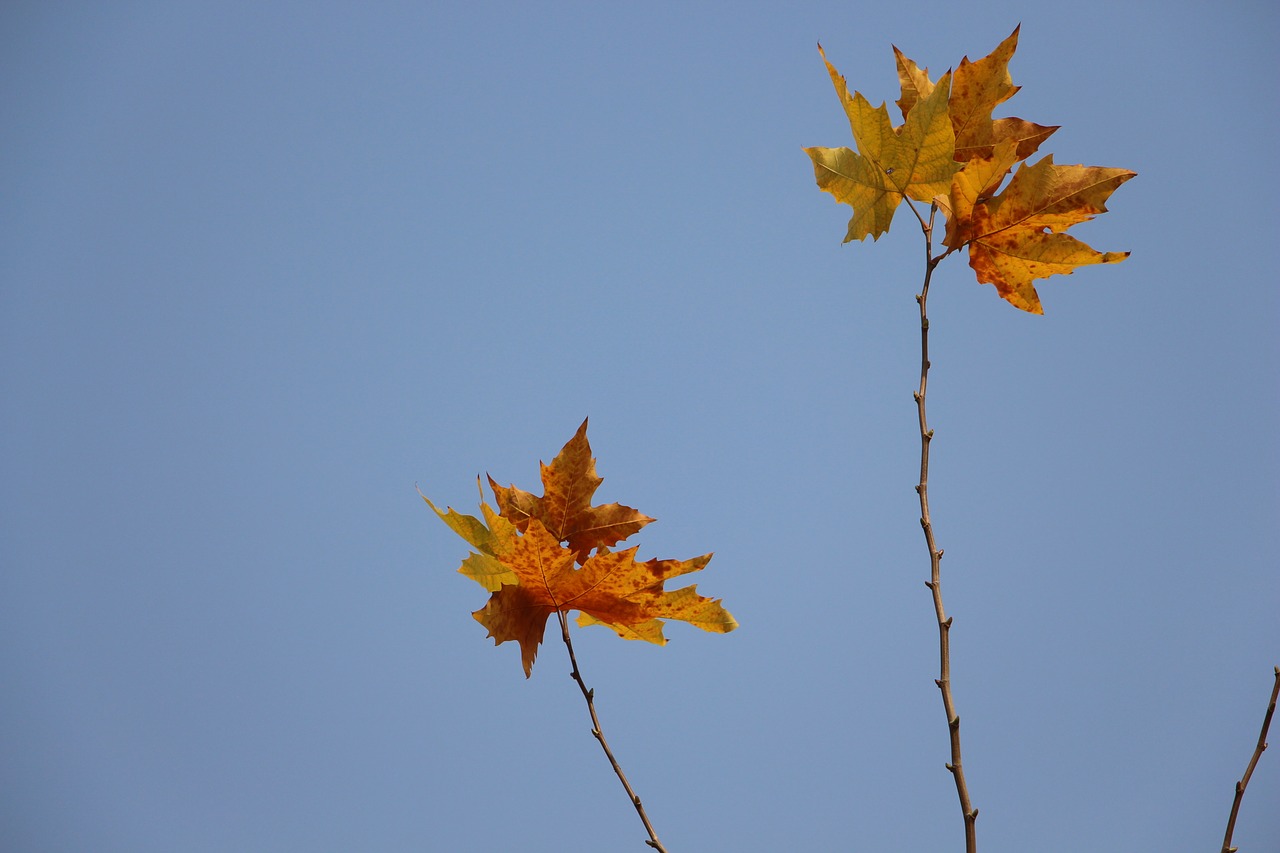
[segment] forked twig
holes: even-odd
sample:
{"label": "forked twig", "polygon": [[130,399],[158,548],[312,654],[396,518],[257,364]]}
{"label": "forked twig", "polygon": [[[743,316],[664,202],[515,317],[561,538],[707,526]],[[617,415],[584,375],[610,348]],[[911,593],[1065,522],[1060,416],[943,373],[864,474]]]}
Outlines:
{"label": "forked twig", "polygon": [[666,849],[659,840],[639,797],[634,791],[604,737],[594,704],[594,690],[587,688],[579,669],[570,637],[566,613],[562,610],[556,611],[562,632],[562,638],[568,650],[572,668],[571,676],[579,686],[587,705],[593,725],[592,734],[598,741],[650,836],[644,843],[662,853],[667,853]]}
{"label": "forked twig", "polygon": [[932,274],[938,263],[950,253],[950,249],[936,258],[932,256],[932,231],[937,208],[932,207],[927,224],[912,205],[924,233],[927,265],[921,292],[916,298],[919,306],[921,326],[921,366],[919,388],[913,395],[917,405],[921,444],[920,479],[916,488],[919,498],[921,514],[920,520],[930,557],[932,578],[925,584],[931,591],[938,625],[940,649],[940,676],[935,682],[940,689],[949,730],[951,761],[946,766],[953,776],[964,821],[966,845],[966,853],[976,853],[976,819],[979,811],[972,806],[961,759],[960,718],[956,711],[951,686],[949,633],[953,619],[946,615],[941,592],[940,566],[943,550],[937,547],[931,521],[928,497],[928,473],[930,445],[934,431],[928,427],[926,415],[926,400],[928,373],[930,366],[928,343],[929,322],[927,314],[927,300]]}
{"label": "forked twig", "polygon": [[1280,667],[1275,667],[1275,681],[1256,747],[1243,776],[1235,785],[1235,795],[1225,834],[1221,853],[1234,853],[1238,848],[1231,846],[1232,838],[1239,810],[1245,790],[1253,772],[1263,752],[1267,747],[1266,740],[1270,724],[1276,708],[1277,699],[1280,694]]}

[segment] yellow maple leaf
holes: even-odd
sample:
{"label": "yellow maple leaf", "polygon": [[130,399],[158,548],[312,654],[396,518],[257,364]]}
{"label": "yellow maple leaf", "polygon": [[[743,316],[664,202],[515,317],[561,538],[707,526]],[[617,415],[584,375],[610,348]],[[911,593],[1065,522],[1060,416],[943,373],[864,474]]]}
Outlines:
{"label": "yellow maple leaf", "polygon": [[850,95],[845,81],[818,47],[849,121],[858,152],[845,148],[805,148],[813,163],[818,187],[854,208],[844,242],[878,237],[889,230],[894,213],[904,197],[926,202],[948,192],[952,177],[962,166],[954,160],[955,139],[948,113],[950,74],[944,76],[929,94],[916,102],[900,128],[893,128],[885,104],[874,109],[861,93]]}
{"label": "yellow maple leaf", "polygon": [[445,523],[476,549],[463,563],[458,571],[476,581],[490,591],[496,591],[506,584],[517,582],[514,574],[497,559],[499,555],[507,552],[512,546],[518,534],[516,526],[503,517],[482,500],[480,505],[485,521],[458,512],[452,508],[442,511],[428,498],[419,491],[420,496]]}
{"label": "yellow maple leaf", "polygon": [[1044,313],[1033,282],[1056,274],[1069,274],[1082,265],[1119,262],[1130,256],[1128,252],[1099,252],[1063,232],[1068,228],[1106,211],[1105,202],[1113,191],[1137,173],[1125,169],[1054,164],[1050,154],[1032,166],[1022,165],[1001,194],[975,203],[961,244],[969,244],[970,264],[980,282],[995,285],[1000,296],[1018,308],[1033,313]]}

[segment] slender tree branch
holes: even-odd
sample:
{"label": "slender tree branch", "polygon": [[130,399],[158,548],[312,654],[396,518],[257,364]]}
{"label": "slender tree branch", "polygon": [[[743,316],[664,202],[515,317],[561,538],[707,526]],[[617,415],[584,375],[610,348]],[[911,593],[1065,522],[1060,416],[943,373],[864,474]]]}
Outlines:
{"label": "slender tree branch", "polygon": [[1235,785],[1235,795],[1225,834],[1221,853],[1234,853],[1238,848],[1231,846],[1235,825],[1244,793],[1253,772],[1263,752],[1267,747],[1267,735],[1277,704],[1277,699],[1280,694],[1280,667],[1275,667],[1274,674],[1275,680],[1257,744],[1243,776]]}
{"label": "slender tree branch", "polygon": [[639,797],[634,791],[605,739],[594,704],[594,690],[587,688],[579,669],[570,637],[567,616],[563,610],[557,610],[557,615],[562,631],[562,638],[567,648],[572,666],[571,676],[579,686],[587,705],[593,725],[592,734],[598,741],[644,825],[650,838],[644,842],[649,846],[663,853],[667,853],[666,849],[659,840]]}
{"label": "slender tree branch", "polygon": [[925,585],[931,590],[938,625],[940,650],[940,676],[935,682],[940,689],[949,730],[951,761],[946,766],[953,776],[964,821],[966,845],[966,853],[976,853],[976,819],[979,811],[972,806],[961,759],[960,718],[956,711],[951,686],[949,633],[953,619],[946,615],[942,595],[940,568],[943,551],[937,546],[932,526],[928,497],[928,473],[930,446],[934,433],[928,426],[926,414],[926,400],[928,373],[930,366],[928,344],[929,322],[927,314],[927,299],[933,271],[949,251],[935,258],[932,254],[932,233],[937,206],[931,208],[928,224],[919,215],[925,239],[926,270],[921,292],[916,298],[919,306],[921,329],[921,366],[919,386],[913,396],[917,405],[921,444],[920,479],[916,488],[919,498],[921,514],[920,521],[930,556],[931,578]]}

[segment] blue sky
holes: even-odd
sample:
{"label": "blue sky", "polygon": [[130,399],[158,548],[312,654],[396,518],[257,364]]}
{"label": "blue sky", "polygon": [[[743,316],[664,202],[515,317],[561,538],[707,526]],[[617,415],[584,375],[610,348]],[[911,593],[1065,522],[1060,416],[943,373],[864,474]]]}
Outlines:
{"label": "blue sky", "polygon": [[[1072,233],[1131,259],[1040,284],[1045,317],[1016,312],[954,257],[938,269],[931,299],[932,506],[953,629],[955,691],[982,851],[1215,850],[1260,724],[1280,648],[1274,556],[1278,501],[1275,226],[1279,12],[1269,3],[877,3],[6,3],[0,14],[0,387],[4,441],[0,464],[0,848],[17,851],[643,851],[643,830],[599,751],[554,633],[526,682],[513,643],[496,648],[470,616],[486,596],[454,571],[468,550],[414,493],[471,512],[477,473],[536,491],[538,472],[588,415],[606,501],[621,501],[659,519],[635,538],[645,558],[717,554],[697,581],[742,623],[725,637],[673,624],[666,648],[622,641],[601,627],[578,631],[577,652],[609,737],[670,851],[963,849],[936,678],[936,642],[916,503],[919,233],[907,218],[877,243],[840,245],[849,211],[818,191],[803,146],[849,144],[848,129],[814,44],[874,103],[898,97],[891,43],[935,72],[987,53],[1022,22],[1012,74],[1023,90],[999,113],[1063,127],[1045,146],[1058,161],[1136,169],[1103,216]],[[1250,786],[1234,841],[1247,853],[1280,846],[1280,756],[1265,755]]]}

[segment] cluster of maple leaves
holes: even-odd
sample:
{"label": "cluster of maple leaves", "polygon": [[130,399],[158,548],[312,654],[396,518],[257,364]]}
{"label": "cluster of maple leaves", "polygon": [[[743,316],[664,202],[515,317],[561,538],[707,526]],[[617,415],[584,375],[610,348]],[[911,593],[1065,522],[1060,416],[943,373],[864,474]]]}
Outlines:
{"label": "cluster of maple leaves", "polygon": [[615,503],[594,507],[590,501],[603,479],[597,476],[584,422],[550,465],[540,465],[544,494],[540,497],[512,486],[504,488],[488,477],[498,510],[481,500],[483,521],[448,508],[442,512],[424,494],[423,498],[441,519],[475,549],[458,570],[493,593],[486,606],[472,614],[499,644],[512,639],[520,644],[525,675],[529,676],[550,615],[579,610],[578,625],[605,624],[622,637],[664,645],[663,618],[684,621],[710,632],[727,633],[738,625],[718,601],[697,594],[695,585],[665,592],[666,580],[704,569],[713,555],[708,554],[688,560],[635,560],[638,546],[615,552],[610,549],[654,520],[634,509]]}
{"label": "cluster of maple leaves", "polygon": [[842,148],[808,148],[819,187],[855,209],[844,242],[887,233],[897,206],[906,198],[934,205],[946,216],[945,244],[949,252],[969,248],[969,262],[980,283],[993,284],[1001,297],[1022,310],[1043,313],[1033,282],[1056,274],[1069,274],[1081,265],[1122,262],[1129,252],[1099,252],[1063,232],[1106,211],[1105,201],[1117,187],[1137,174],[1127,169],[1054,164],[1050,154],[1032,165],[1023,163],[1002,191],[1001,184],[1014,166],[1030,157],[1057,128],[1014,118],[992,119],[993,109],[1016,94],[1007,66],[1017,46],[1018,28],[989,55],[972,63],[966,56],[955,70],[934,83],[925,70],[894,48],[902,94],[897,103],[905,123],[894,128],[885,105],[874,109],[861,93],[850,95],[845,80],[818,47],[849,121],[858,151]]}

